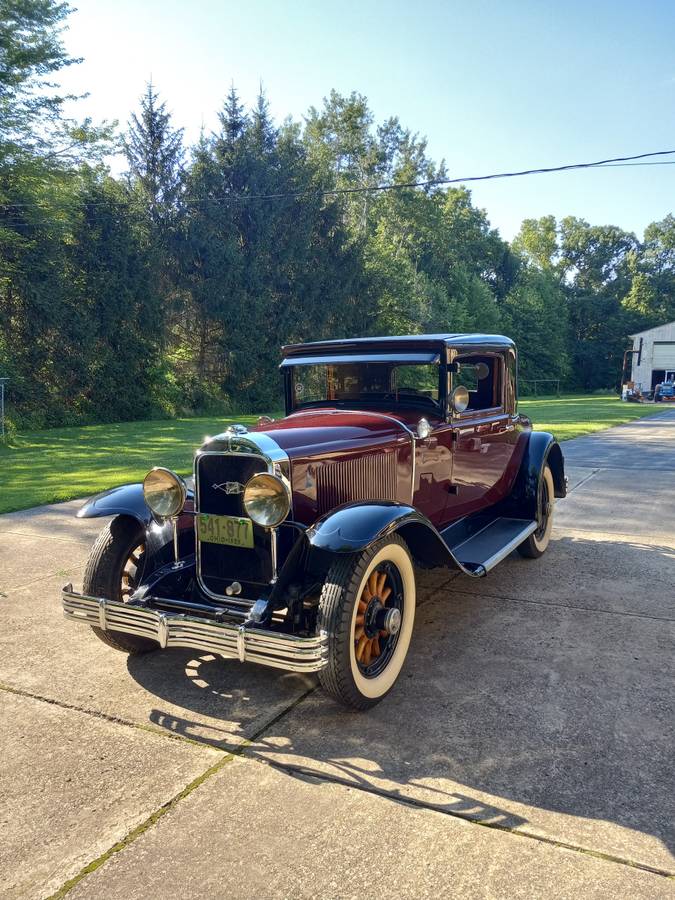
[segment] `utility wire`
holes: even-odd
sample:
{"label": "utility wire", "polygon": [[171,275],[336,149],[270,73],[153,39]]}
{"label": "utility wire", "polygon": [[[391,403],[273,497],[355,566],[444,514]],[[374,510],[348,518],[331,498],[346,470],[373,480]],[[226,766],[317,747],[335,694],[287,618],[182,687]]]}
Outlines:
{"label": "utility wire", "polygon": [[325,196],[345,195],[372,192],[380,192],[416,188],[421,188],[471,182],[475,182],[583,169],[600,167],[653,157],[675,154],[675,150],[665,150],[624,157],[611,158],[594,162],[570,164],[553,167],[545,167],[509,172],[503,172],[486,175],[459,177],[448,179],[435,179],[424,181],[346,188],[338,188],[315,192],[310,189],[295,192],[261,195],[226,196],[221,198],[185,198],[183,202],[201,202],[208,200],[223,202],[249,202],[255,200],[261,201],[283,199],[310,194]]}
{"label": "utility wire", "polygon": [[675,165],[675,160],[657,160],[659,161],[644,162],[610,163],[602,168],[619,167],[627,167],[650,166],[662,166]]}
{"label": "utility wire", "polygon": [[[585,169],[635,166],[674,165],[675,160],[662,160],[647,162],[638,162],[647,158],[660,157],[675,154],[675,150],[663,150],[622,157],[609,158],[592,162],[578,163],[480,175],[399,183],[318,190],[307,188],[301,190],[257,195],[252,194],[226,195],[219,197],[211,197],[181,198],[180,202],[187,204],[216,203],[246,203],[298,198],[304,196],[324,197],[436,187],[457,184],[469,183]],[[48,212],[54,210],[40,203],[19,202],[14,204],[0,204],[0,209],[14,210],[32,208],[42,209]],[[40,222],[26,223],[16,222],[17,225],[65,224],[57,220],[45,220]],[[107,205],[106,200],[84,204],[86,208]]]}

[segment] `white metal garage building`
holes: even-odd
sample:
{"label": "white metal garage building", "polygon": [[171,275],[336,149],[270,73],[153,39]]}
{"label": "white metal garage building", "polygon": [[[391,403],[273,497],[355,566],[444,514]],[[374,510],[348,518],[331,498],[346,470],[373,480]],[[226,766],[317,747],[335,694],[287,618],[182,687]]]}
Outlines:
{"label": "white metal garage building", "polygon": [[629,336],[633,339],[632,370],[632,379],[642,392],[652,391],[656,384],[671,379],[675,380],[675,321]]}

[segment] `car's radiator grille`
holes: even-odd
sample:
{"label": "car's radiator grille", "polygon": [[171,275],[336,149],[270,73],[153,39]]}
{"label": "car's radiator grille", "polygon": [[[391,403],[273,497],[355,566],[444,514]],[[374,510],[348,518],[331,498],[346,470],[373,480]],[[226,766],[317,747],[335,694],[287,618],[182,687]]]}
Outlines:
{"label": "car's radiator grille", "polygon": [[[271,535],[269,531],[253,525],[254,547],[250,549],[203,542],[198,543],[200,575],[203,586],[214,594],[221,596],[225,595],[225,588],[234,581],[268,584],[272,578]],[[242,493],[228,493],[215,485],[226,485],[230,482],[230,490],[240,490],[236,485],[244,486],[253,474],[267,470],[265,460],[254,456],[207,452],[198,457],[196,472],[198,496],[198,512],[222,515],[245,516]]]}
{"label": "car's radiator grille", "polygon": [[351,460],[345,460],[333,463],[327,462],[317,467],[316,478],[318,513],[322,514],[341,504],[353,501],[381,499],[393,500],[396,496],[396,454],[392,452],[379,452]]}

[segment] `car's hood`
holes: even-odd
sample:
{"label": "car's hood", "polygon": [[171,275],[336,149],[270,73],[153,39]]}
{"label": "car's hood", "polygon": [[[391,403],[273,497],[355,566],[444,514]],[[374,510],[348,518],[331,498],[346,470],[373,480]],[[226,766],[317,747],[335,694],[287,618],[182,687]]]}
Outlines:
{"label": "car's hood", "polygon": [[370,411],[351,411],[323,408],[319,410],[300,411],[278,421],[250,431],[267,434],[292,458],[331,454],[350,449],[365,449],[398,440],[409,439],[412,428],[399,414]]}

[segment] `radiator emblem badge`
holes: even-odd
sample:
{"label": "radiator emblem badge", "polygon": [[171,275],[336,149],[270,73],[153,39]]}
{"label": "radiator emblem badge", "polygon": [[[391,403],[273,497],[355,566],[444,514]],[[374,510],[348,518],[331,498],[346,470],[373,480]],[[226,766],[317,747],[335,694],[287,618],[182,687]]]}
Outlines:
{"label": "radiator emblem badge", "polygon": [[232,481],[228,481],[220,484],[213,484],[211,488],[223,491],[226,495],[240,494],[244,492],[245,486],[238,482]]}

